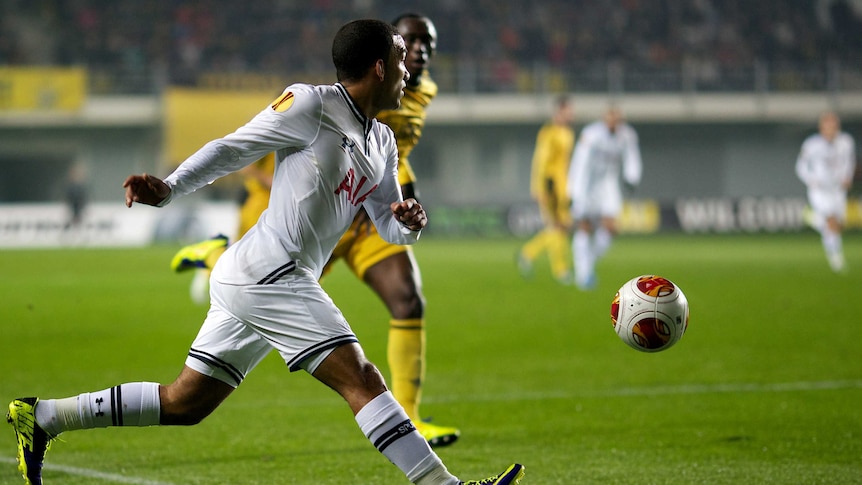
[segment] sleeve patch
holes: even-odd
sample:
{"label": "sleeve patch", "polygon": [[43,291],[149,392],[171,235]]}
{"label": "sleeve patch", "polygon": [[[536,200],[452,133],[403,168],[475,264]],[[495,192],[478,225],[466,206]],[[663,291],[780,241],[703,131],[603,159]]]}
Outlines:
{"label": "sleeve patch", "polygon": [[272,103],[271,108],[277,112],[284,112],[290,108],[293,104],[294,100],[294,94],[289,91],[284,93]]}

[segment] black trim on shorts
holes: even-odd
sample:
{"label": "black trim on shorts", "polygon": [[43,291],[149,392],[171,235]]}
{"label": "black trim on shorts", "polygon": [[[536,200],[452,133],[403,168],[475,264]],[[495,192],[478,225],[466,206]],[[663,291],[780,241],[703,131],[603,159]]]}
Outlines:
{"label": "black trim on shorts", "polygon": [[236,382],[237,386],[241,383],[244,378],[244,375],[232,365],[208,353],[192,348],[189,351],[188,356],[201,361],[209,365],[220,369],[224,371]]}
{"label": "black trim on shorts", "polygon": [[274,270],[258,282],[256,283],[259,285],[273,284],[281,278],[290,273],[296,269],[296,261],[291,261]]}
{"label": "black trim on shorts", "polygon": [[291,372],[294,372],[301,369],[300,365],[305,360],[315,354],[338,346],[350,343],[358,343],[358,338],[353,334],[334,337],[316,344],[303,350],[287,363],[288,367]]}

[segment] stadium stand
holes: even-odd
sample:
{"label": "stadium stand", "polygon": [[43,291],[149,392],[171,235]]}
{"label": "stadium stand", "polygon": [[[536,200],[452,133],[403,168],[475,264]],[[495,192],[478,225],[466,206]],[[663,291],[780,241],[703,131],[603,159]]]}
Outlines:
{"label": "stadium stand", "polygon": [[535,92],[573,90],[591,92],[822,90],[859,87],[862,22],[854,0],[778,0],[767,2],[736,0],[699,0],[690,2],[629,0],[455,1],[308,0],[239,2],[228,0],[182,0],[167,2],[151,0],[8,0],[0,3],[0,65],[85,65],[91,73],[92,92],[145,94],[157,92],[166,85],[238,84],[259,82],[261,76],[322,81],[330,77],[329,46],[325,41],[346,20],[361,17],[390,18],[405,9],[420,10],[433,18],[442,34],[434,73],[443,92]]}

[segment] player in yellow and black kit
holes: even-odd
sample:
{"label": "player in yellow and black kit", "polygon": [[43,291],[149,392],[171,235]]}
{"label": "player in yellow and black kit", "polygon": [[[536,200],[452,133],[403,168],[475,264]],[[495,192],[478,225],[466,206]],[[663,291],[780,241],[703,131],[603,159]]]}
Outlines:
{"label": "player in yellow and black kit", "polygon": [[[455,442],[461,433],[458,429],[423,422],[419,413],[419,406],[425,371],[425,299],[422,293],[420,272],[411,249],[407,246],[389,244],[382,239],[363,211],[359,215],[340,241],[324,271],[324,276],[338,259],[343,259],[354,274],[368,285],[381,299],[390,313],[387,358],[391,373],[390,382],[391,391],[425,439],[433,446],[445,446]],[[426,118],[425,109],[437,93],[437,86],[430,78],[426,69],[436,47],[437,30],[429,18],[417,14],[404,14],[392,22],[398,29],[408,49],[405,64],[410,74],[399,109],[379,113],[377,119],[389,126],[395,134],[399,157],[398,176],[404,198],[417,198],[414,189],[415,176],[407,158],[420,139]],[[171,265],[177,271],[195,267],[211,268],[227,246],[227,239],[222,236],[217,237],[180,249]],[[248,202],[244,204],[241,218],[248,218],[253,225],[268,201],[268,187],[257,212],[245,212]],[[250,200],[258,191],[249,190]]]}
{"label": "player in yellow and black kit", "polygon": [[[422,435],[433,446],[446,446],[456,441],[460,433],[458,429],[423,422],[419,413],[421,390],[425,372],[425,304],[420,274],[414,255],[409,247],[389,244],[378,235],[374,227],[361,212],[335,249],[325,272],[339,259],[343,259],[354,274],[368,285],[381,299],[390,313],[387,357],[390,370],[390,387],[396,399],[403,407]],[[410,75],[400,107],[396,110],[381,112],[376,118],[389,126],[395,134],[399,156],[398,176],[404,198],[416,197],[414,186],[415,175],[408,161],[409,155],[420,139],[426,118],[425,109],[437,93],[437,86],[430,78],[426,69],[436,47],[436,28],[429,18],[417,14],[404,14],[393,22],[404,39],[408,50],[405,63]]]}
{"label": "player in yellow and black kit", "polygon": [[[178,272],[196,268],[197,270],[190,286],[190,296],[195,303],[204,304],[208,302],[209,278],[212,269],[216,262],[226,249],[228,244],[228,238],[220,234],[210,239],[184,247],[176,253],[171,262],[171,268]],[[262,213],[268,206],[270,195],[275,162],[274,153],[270,153],[263,158],[242,169],[244,193],[243,201],[240,208],[237,239],[241,238],[257,221]]]}
{"label": "player in yellow and black kit", "polygon": [[541,253],[547,251],[553,276],[562,284],[571,284],[572,280],[568,237],[571,227],[570,203],[567,191],[568,171],[575,138],[574,130],[571,126],[572,111],[569,99],[562,97],[556,101],[556,109],[551,121],[545,124],[538,133],[532,165],[531,186],[531,195],[538,204],[545,227],[522,247],[518,255],[519,268],[525,277],[531,275],[534,262]]}

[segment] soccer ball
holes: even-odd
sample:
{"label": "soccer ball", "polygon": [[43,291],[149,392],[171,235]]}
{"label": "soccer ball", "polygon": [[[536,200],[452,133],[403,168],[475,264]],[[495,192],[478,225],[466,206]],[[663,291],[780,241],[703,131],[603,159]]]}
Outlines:
{"label": "soccer ball", "polygon": [[687,300],[681,289],[668,279],[655,275],[643,275],[631,279],[622,286],[613,298],[610,314],[614,329],[619,337],[629,346],[642,352],[657,352],[668,349],[681,339],[687,328],[689,317],[689,308]]}

